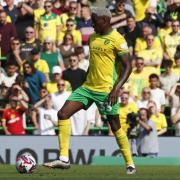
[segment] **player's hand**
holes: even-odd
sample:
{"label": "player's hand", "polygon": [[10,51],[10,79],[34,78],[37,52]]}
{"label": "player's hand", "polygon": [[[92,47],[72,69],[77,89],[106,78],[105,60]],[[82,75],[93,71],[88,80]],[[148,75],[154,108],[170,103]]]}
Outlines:
{"label": "player's hand", "polygon": [[112,89],[112,90],[109,95],[108,100],[110,106],[111,106],[116,103],[118,99],[119,91],[116,89]]}

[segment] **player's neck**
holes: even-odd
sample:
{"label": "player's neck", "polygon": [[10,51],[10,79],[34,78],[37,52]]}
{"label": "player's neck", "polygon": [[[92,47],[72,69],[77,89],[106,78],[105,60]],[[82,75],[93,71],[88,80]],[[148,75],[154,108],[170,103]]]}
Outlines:
{"label": "player's neck", "polygon": [[110,27],[104,30],[104,31],[99,34],[103,35],[107,35],[108,34],[113,30],[112,27]]}

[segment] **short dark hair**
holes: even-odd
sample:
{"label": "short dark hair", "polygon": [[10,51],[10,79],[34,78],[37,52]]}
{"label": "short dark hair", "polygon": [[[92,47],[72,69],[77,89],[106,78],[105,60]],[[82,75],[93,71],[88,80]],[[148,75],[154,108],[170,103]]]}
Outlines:
{"label": "short dark hair", "polygon": [[34,66],[33,62],[29,61],[25,61],[23,64],[23,69],[27,63],[32,69],[32,72],[35,73],[36,72],[36,68]]}
{"label": "short dark hair", "polygon": [[135,58],[136,62],[137,60],[141,60],[144,61],[144,58],[142,57],[136,56]]}
{"label": "short dark hair", "polygon": [[154,73],[150,75],[149,78],[150,79],[157,78],[155,79],[159,80],[159,76],[156,74]]}
{"label": "short dark hair", "polygon": [[78,55],[82,53],[84,53],[84,48],[81,46],[77,46],[76,48],[75,46],[75,51],[76,55]]}
{"label": "short dark hair", "polygon": [[164,68],[168,67],[172,67],[173,63],[173,61],[169,59],[168,59],[163,62],[163,66]]}

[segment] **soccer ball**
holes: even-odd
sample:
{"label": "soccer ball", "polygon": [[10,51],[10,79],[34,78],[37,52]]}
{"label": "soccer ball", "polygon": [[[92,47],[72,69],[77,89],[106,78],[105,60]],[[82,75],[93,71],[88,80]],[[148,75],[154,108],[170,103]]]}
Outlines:
{"label": "soccer ball", "polygon": [[18,157],[17,156],[16,163],[16,168],[19,173],[33,173],[35,171],[36,167],[36,162],[34,158],[31,154],[27,153],[23,154]]}

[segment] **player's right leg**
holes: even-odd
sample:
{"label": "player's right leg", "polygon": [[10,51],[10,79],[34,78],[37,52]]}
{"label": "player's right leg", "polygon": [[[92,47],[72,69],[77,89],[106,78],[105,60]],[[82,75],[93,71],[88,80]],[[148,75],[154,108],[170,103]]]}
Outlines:
{"label": "player's right leg", "polygon": [[69,155],[69,145],[71,132],[70,119],[68,118],[81,109],[85,108],[84,107],[84,104],[80,102],[76,101],[66,101],[64,105],[58,112],[58,116],[59,122],[58,120],[59,133],[58,138],[59,136],[59,142],[60,154],[59,159],[51,162],[44,163],[44,166],[52,168],[59,168],[66,169],[70,168]]}

